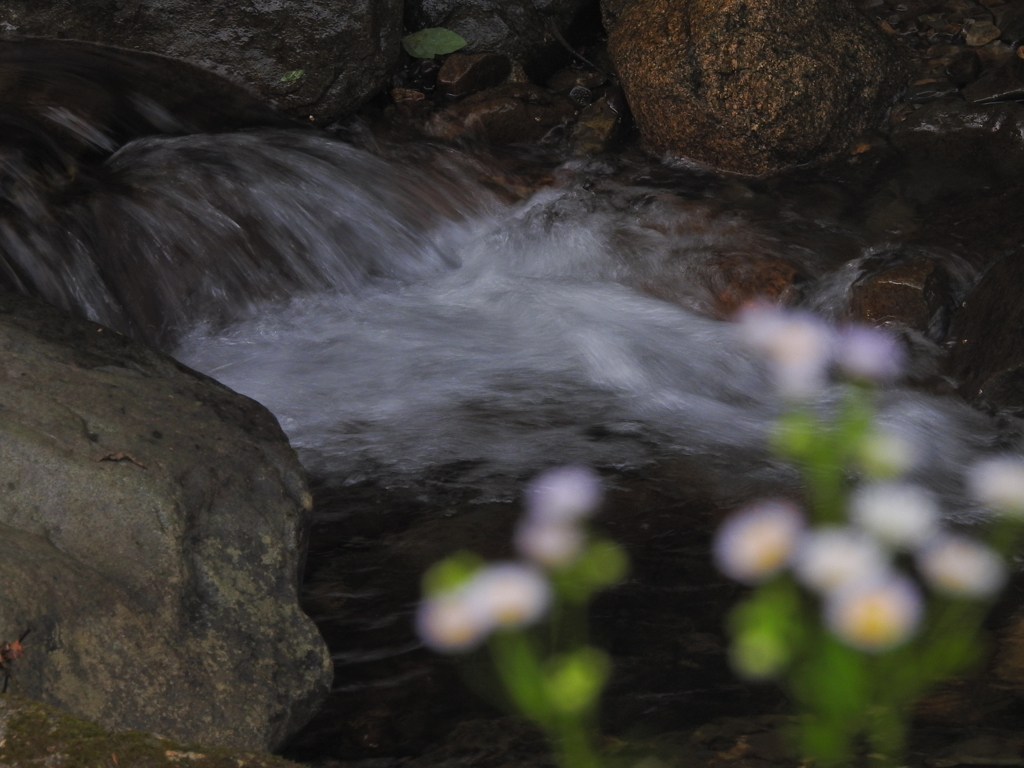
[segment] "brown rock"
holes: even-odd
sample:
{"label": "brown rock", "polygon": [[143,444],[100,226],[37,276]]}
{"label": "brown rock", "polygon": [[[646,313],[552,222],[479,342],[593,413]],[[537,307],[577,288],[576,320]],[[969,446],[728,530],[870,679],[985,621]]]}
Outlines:
{"label": "brown rock", "polygon": [[1018,251],[996,262],[971,292],[955,318],[951,334],[955,341],[948,363],[948,370],[960,383],[960,393],[972,401],[983,400],[1001,407],[1018,410],[1024,409],[1024,275],[1024,253]]}
{"label": "brown rock", "polygon": [[606,151],[610,143],[614,140],[619,124],[619,116],[611,107],[604,97],[583,109],[579,119],[573,129],[571,143],[573,153],[579,155],[595,155]]}
{"label": "brown rock", "polygon": [[576,113],[574,105],[566,98],[529,84],[507,84],[475,94],[433,116],[424,128],[429,135],[448,140],[476,137],[498,144],[540,140],[551,128],[569,121]]}
{"label": "brown rock", "polygon": [[624,9],[609,39],[609,51],[648,149],[679,155],[722,170],[747,174],[764,174],[837,156],[862,132],[881,118],[906,79],[904,57],[897,45],[846,0],[696,0],[682,4],[673,0],[636,0]]}
{"label": "brown rock", "polygon": [[431,104],[425,93],[417,90],[404,88],[394,88],[391,92],[392,99],[396,107],[405,115],[411,115],[422,114],[430,110]]}
{"label": "brown rock", "polygon": [[603,73],[587,70],[581,70],[565,69],[558,72],[549,79],[546,84],[548,89],[567,96],[574,87],[583,87],[589,89],[597,88],[605,84],[609,78]]}
{"label": "brown rock", "polygon": [[950,276],[939,260],[919,255],[898,264],[871,271],[852,286],[850,313],[855,319],[872,324],[899,322],[926,334],[938,318],[950,309],[952,302]]}
{"label": "brown rock", "polygon": [[455,53],[448,57],[437,74],[437,88],[445,95],[458,98],[501,84],[511,72],[511,62],[506,55],[491,53],[484,53],[472,55]]}
{"label": "brown rock", "polygon": [[771,254],[742,253],[725,256],[719,261],[711,282],[715,297],[716,316],[730,318],[745,304],[758,299],[766,299],[774,303],[789,305],[799,297],[798,285],[804,278],[797,268],[786,260]]}

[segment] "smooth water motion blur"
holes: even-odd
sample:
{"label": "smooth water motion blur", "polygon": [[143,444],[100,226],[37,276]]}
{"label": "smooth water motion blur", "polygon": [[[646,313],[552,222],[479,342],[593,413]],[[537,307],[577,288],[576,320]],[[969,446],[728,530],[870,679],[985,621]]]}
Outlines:
{"label": "smooth water motion blur", "polygon": [[[761,362],[742,345],[721,301],[721,262],[770,255],[805,275],[798,301],[829,319],[841,319],[861,263],[878,250],[833,226],[817,244],[787,236],[763,218],[731,211],[728,194],[715,196],[713,182],[691,175],[684,192],[625,180],[601,162],[562,164],[552,185],[517,203],[503,202],[482,183],[480,158],[441,147],[388,160],[325,135],[266,116],[259,129],[217,133],[168,119],[171,97],[158,104],[135,95],[119,107],[145,124],[98,118],[89,108],[53,113],[28,100],[11,113],[21,132],[3,147],[4,172],[0,192],[0,281],[163,348],[185,362],[266,405],[277,415],[308,469],[333,483],[371,478],[423,491],[467,490],[478,498],[509,498],[523,478],[556,462],[625,469],[679,454],[700,457],[702,471],[727,499],[747,497],[768,484],[797,480],[765,450],[768,429],[781,408]],[[882,420],[921,448],[921,471],[946,496],[961,497],[961,470],[970,456],[1018,440],[960,402],[895,388],[882,393]],[[973,276],[952,254],[943,256],[964,291]],[[936,345],[920,334],[912,337],[925,367]]]}

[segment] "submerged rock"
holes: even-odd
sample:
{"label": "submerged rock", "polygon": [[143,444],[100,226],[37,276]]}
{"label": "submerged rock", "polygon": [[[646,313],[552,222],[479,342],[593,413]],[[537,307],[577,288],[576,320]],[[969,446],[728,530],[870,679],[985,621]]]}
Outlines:
{"label": "submerged rock", "polygon": [[567,123],[576,113],[575,105],[567,98],[530,84],[506,84],[474,94],[440,112],[435,113],[424,127],[428,135],[448,140],[476,138],[499,144],[540,140],[553,128]]}
{"label": "submerged rock", "polygon": [[953,194],[980,194],[999,184],[1013,185],[1024,171],[1024,106],[1015,103],[971,104],[952,99],[933,102],[912,113],[892,132],[891,139],[893,145],[904,157],[911,170],[903,186],[904,197],[912,203],[926,203]]}
{"label": "submerged rock", "polygon": [[960,383],[960,392],[969,400],[986,402],[1018,413],[1024,411],[1024,300],[1020,289],[1024,282],[1024,254],[1018,251],[1005,257],[994,264],[969,294],[954,320],[951,335],[954,340],[949,361],[949,371]]}
{"label": "submerged rock", "polygon": [[838,156],[858,134],[880,121],[906,79],[903,53],[868,19],[846,1],[822,0],[779,2],[772,0],[678,3],[671,0],[637,0],[623,9],[609,38],[609,49],[645,144],[651,151],[679,156],[723,171],[759,175]]}
{"label": "submerged rock", "polygon": [[11,665],[10,690],[74,712],[112,728],[154,731],[176,739],[249,749],[273,749],[311,717],[330,687],[331,663],[315,626],[298,608],[297,591],[303,537],[311,502],[301,469],[275,419],[262,406],[104,327],[76,319],[30,299],[0,292],[0,584],[0,640],[11,640],[30,626],[23,656]]}
{"label": "submerged rock", "polygon": [[865,269],[865,274],[851,286],[850,311],[855,320],[874,324],[898,323],[941,340],[954,304],[953,281],[941,260],[933,256],[917,255],[907,259],[879,259]]}
{"label": "submerged rock", "polygon": [[358,106],[383,87],[400,54],[401,0],[286,0],[274,3],[254,3],[243,0],[225,0],[214,5],[196,0],[172,0],[155,4],[142,0],[130,0],[112,5],[104,0],[0,0],[0,25],[6,34],[76,39],[162,54],[192,63],[244,85],[293,114],[321,122],[331,120]]}

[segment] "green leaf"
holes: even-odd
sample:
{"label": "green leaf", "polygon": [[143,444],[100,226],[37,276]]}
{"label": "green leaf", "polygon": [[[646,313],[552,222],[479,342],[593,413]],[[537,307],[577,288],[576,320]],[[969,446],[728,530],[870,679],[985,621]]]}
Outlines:
{"label": "green leaf", "polygon": [[281,82],[294,82],[300,79],[304,75],[304,71],[303,69],[287,71],[280,79]]}
{"label": "green leaf", "polygon": [[574,652],[557,658],[552,661],[546,684],[549,699],[556,710],[567,715],[578,715],[590,710],[596,703],[609,675],[610,667],[608,656],[593,647],[585,647]]}
{"label": "green leaf", "polygon": [[437,55],[442,55],[454,52],[466,46],[468,42],[455,32],[445,28],[436,27],[421,30],[402,38],[402,44],[407,53],[415,58],[430,59]]}
{"label": "green leaf", "polygon": [[559,595],[571,603],[582,603],[589,599],[595,591],[614,585],[624,578],[628,570],[628,558],[624,550],[612,540],[598,539],[591,542],[581,556],[569,566],[552,575]]}
{"label": "green leaf", "polygon": [[735,607],[728,621],[734,641],[730,653],[731,662],[738,673],[749,679],[767,679],[777,676],[789,665],[803,640],[803,621],[799,592],[789,579],[779,579],[760,588],[747,600]]}

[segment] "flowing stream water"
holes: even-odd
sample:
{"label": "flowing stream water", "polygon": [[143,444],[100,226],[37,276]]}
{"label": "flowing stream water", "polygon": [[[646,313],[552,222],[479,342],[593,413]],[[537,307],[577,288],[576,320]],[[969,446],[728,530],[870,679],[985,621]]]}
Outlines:
{"label": "flowing stream water", "polygon": [[[105,162],[95,189],[45,204],[28,183],[0,226],[0,249],[7,278],[24,290],[162,347],[187,364],[262,403],[275,413],[317,485],[322,527],[312,547],[322,570],[334,551],[350,570],[327,586],[314,580],[311,611],[335,646],[339,697],[359,688],[421,680],[427,671],[378,664],[417,650],[406,624],[419,558],[395,565],[367,543],[373,532],[392,535],[423,512],[461,514],[487,528],[478,515],[514,498],[526,477],[553,464],[580,463],[599,467],[614,488],[645,472],[669,485],[662,468],[685,458],[689,475],[721,507],[797,485],[794,471],[768,455],[767,434],[781,407],[763,363],[745,347],[718,300],[722,259],[769,256],[795,266],[804,277],[796,303],[838,323],[848,312],[849,290],[868,262],[902,246],[865,233],[854,218],[795,208],[792,199],[689,170],[602,160],[550,163],[553,182],[512,202],[478,179],[494,170],[490,160],[448,148],[368,151],[309,131],[269,129],[225,134],[143,138],[126,145]],[[962,492],[962,471],[980,454],[1019,445],[1018,431],[948,396],[896,385],[881,393],[882,420],[920,448],[918,474],[942,495],[952,516],[971,514]],[[923,333],[902,329],[911,349],[911,376],[936,384],[942,328]],[[953,277],[953,296],[962,297],[977,275],[958,254],[932,250]],[[382,631],[388,638],[352,644],[352,633]],[[395,578],[404,585],[389,599],[380,594]],[[687,537],[676,521],[658,534]],[[829,390],[818,407],[831,409],[837,393]],[[360,677],[358,665],[379,665]]]}

